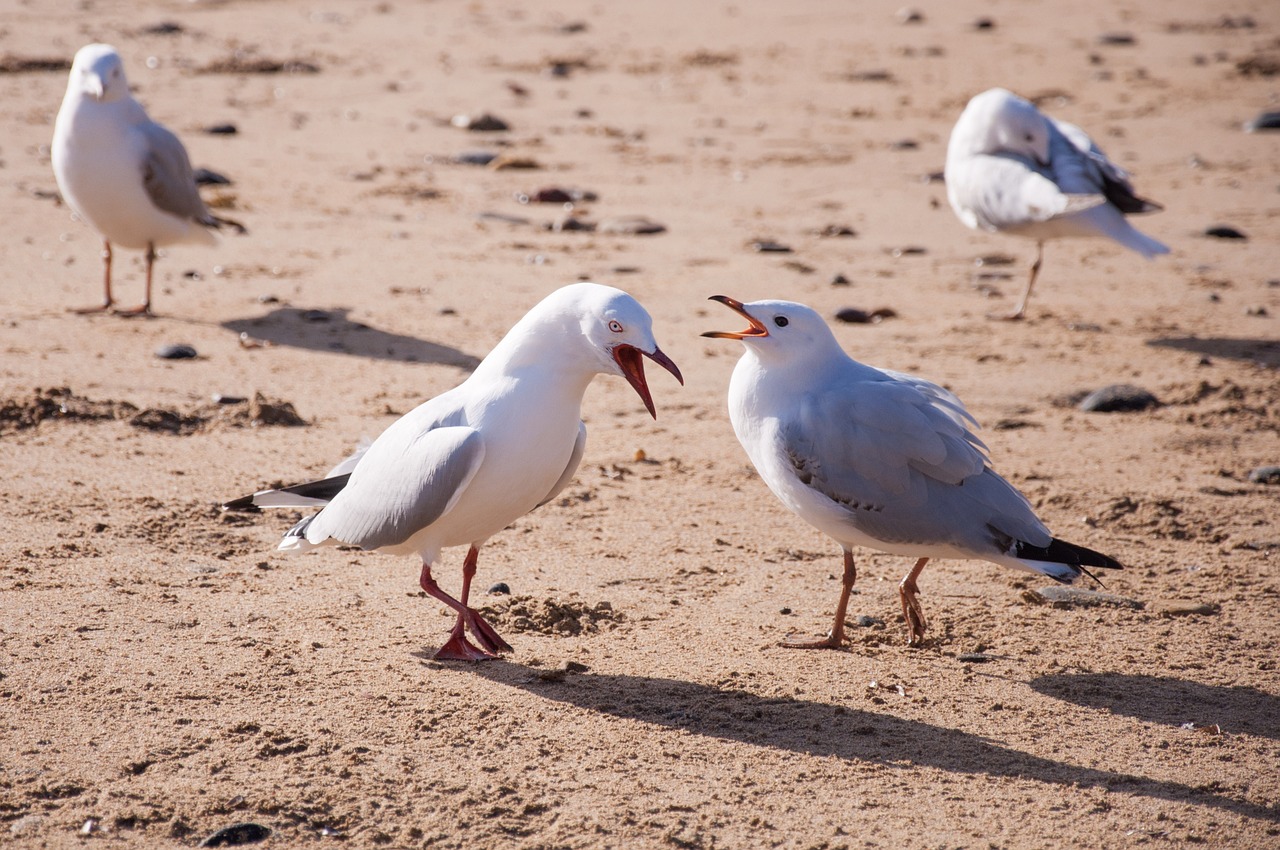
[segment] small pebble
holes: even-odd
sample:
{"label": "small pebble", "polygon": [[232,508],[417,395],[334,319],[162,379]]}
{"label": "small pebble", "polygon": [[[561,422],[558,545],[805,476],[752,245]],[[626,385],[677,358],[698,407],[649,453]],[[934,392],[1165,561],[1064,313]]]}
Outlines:
{"label": "small pebble", "polygon": [[1252,470],[1248,476],[1248,480],[1252,483],[1272,485],[1280,485],[1280,466],[1261,466]]}
{"label": "small pebble", "polygon": [[817,235],[821,237],[856,237],[857,233],[852,227],[845,225],[829,224],[817,231]]}
{"label": "small pebble", "polygon": [[975,258],[974,264],[981,267],[986,266],[1007,266],[1015,263],[1016,259],[1010,255],[996,254],[991,255],[986,255]]}
{"label": "small pebble", "polygon": [[232,825],[216,831],[201,842],[199,847],[212,847],[237,846],[265,841],[271,834],[271,830],[256,823],[247,822]]}
{"label": "small pebble", "polygon": [[890,145],[890,150],[915,150],[919,148],[919,143],[913,139],[908,138],[894,141]]}
{"label": "small pebble", "polygon": [[1229,225],[1215,225],[1207,228],[1204,232],[1206,236],[1214,238],[1232,240],[1247,240],[1248,237],[1241,231]]}
{"label": "small pebble", "polygon": [[1263,304],[1246,308],[1245,313],[1247,316],[1254,317],[1266,317],[1270,314],[1268,310]]}
{"label": "small pebble", "polygon": [[854,621],[857,626],[863,628],[867,628],[878,625],[883,625],[886,623],[882,619],[866,615],[859,615]]}
{"label": "small pebble", "polygon": [[156,358],[171,360],[188,359],[196,358],[198,355],[196,349],[188,344],[181,343],[177,344],[167,344],[162,346],[155,351]]}
{"label": "small pebble", "polygon": [[524,217],[488,211],[484,211],[476,215],[477,220],[484,221],[493,221],[513,225],[527,225],[531,224],[531,220]]}
{"label": "small pebble", "polygon": [[766,240],[758,240],[750,243],[750,247],[755,251],[761,253],[792,253],[792,248],[788,245],[777,242]]}
{"label": "small pebble", "polygon": [[582,673],[587,672],[591,669],[588,665],[578,662],[570,660],[565,662],[563,666],[566,672],[575,673]]}
{"label": "small pebble", "polygon": [[498,582],[489,587],[487,591],[488,595],[510,595],[511,591],[509,585],[504,582]]}
{"label": "small pebble", "polygon": [[830,284],[833,286],[851,286],[851,281],[842,273],[838,273],[831,279]]}
{"label": "small pebble", "polygon": [[788,607],[784,607],[779,610],[780,615],[789,615],[792,613],[792,609]]}
{"label": "small pebble", "polygon": [[590,232],[596,230],[597,226],[595,223],[566,214],[545,225],[545,228],[555,232],[584,231]]}
{"label": "small pebble", "polygon": [[224,395],[216,393],[212,395],[212,401],[217,404],[224,405],[230,405],[243,403],[248,401],[247,397]]}
{"label": "small pebble", "polygon": [[1197,602],[1182,600],[1166,600],[1155,603],[1154,609],[1157,614],[1168,617],[1177,616],[1202,615],[1209,615],[1217,613],[1219,607],[1211,603]]}
{"label": "small pebble", "polygon": [[232,123],[222,123],[211,125],[205,128],[205,133],[213,135],[234,135],[238,134],[238,129],[236,125]]}
{"label": "small pebble", "polygon": [[509,124],[503,120],[489,113],[484,113],[477,116],[472,116],[464,114],[455,115],[450,122],[453,126],[473,132],[498,132],[510,130]]}
{"label": "small pebble", "polygon": [[1125,384],[1117,384],[1103,387],[1088,394],[1078,405],[1078,409],[1088,412],[1123,412],[1140,411],[1159,406],[1160,402],[1152,393],[1139,387]]}
{"label": "small pebble", "polygon": [[488,165],[495,160],[498,156],[496,152],[480,150],[473,151],[465,151],[454,156],[452,160],[455,164],[482,166]]}
{"label": "small pebble", "polygon": [[203,167],[194,169],[193,175],[198,185],[231,185],[232,181],[224,175]]}
{"label": "small pebble", "polygon": [[535,170],[543,167],[536,159],[530,157],[512,154],[501,154],[490,163],[489,167],[496,171],[511,170]]}
{"label": "small pebble", "polygon": [[651,235],[666,232],[666,226],[647,217],[635,215],[606,217],[599,222],[597,230],[602,233],[621,235]]}
{"label": "small pebble", "polygon": [[181,24],[171,21],[164,21],[144,27],[141,32],[145,34],[156,35],[169,35],[184,32],[184,28]]}
{"label": "small pebble", "polygon": [[1244,124],[1244,129],[1248,132],[1271,131],[1280,130],[1280,112],[1272,111],[1262,113]]}
{"label": "small pebble", "polygon": [[545,187],[529,195],[523,195],[518,199],[522,203],[573,203],[575,198],[570,192],[558,187]]}
{"label": "small pebble", "polygon": [[891,249],[890,253],[893,257],[897,258],[905,256],[917,256],[927,254],[927,249],[921,246],[906,246]]}
{"label": "small pebble", "polygon": [[892,308],[882,307],[870,311],[849,307],[845,307],[836,312],[835,319],[846,323],[863,324],[877,324],[887,318],[895,318],[898,314]]}
{"label": "small pebble", "polygon": [[994,19],[989,17],[979,17],[973,21],[972,26],[975,30],[982,31],[988,31],[996,29],[996,23]]}
{"label": "small pebble", "polygon": [[1131,46],[1137,43],[1137,39],[1132,33],[1124,32],[1111,32],[1102,34],[1097,37],[1097,42],[1102,45],[1113,46]]}
{"label": "small pebble", "polygon": [[1101,606],[1121,608],[1140,609],[1144,607],[1142,602],[1115,594],[1060,585],[1052,585],[1023,593],[1024,599],[1041,603],[1046,602],[1058,607],[1097,607]]}
{"label": "small pebble", "polygon": [[957,661],[964,663],[987,663],[991,661],[991,657],[982,653],[962,653],[957,656]]}
{"label": "small pebble", "polygon": [[903,7],[897,11],[896,17],[900,24],[917,24],[924,22],[924,14],[920,10],[910,7]]}

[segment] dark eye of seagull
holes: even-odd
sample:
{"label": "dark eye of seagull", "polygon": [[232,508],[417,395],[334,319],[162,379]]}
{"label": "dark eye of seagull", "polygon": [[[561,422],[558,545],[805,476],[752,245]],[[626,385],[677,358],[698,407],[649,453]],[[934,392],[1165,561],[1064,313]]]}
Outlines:
{"label": "dark eye of seagull", "polygon": [[774,318],[774,322],[777,327],[785,327],[789,325],[789,320],[786,316],[780,315]]}
{"label": "dark eye of seagull", "polygon": [[610,320],[608,326],[611,331],[615,333],[622,333],[624,329],[620,322],[616,320]]}

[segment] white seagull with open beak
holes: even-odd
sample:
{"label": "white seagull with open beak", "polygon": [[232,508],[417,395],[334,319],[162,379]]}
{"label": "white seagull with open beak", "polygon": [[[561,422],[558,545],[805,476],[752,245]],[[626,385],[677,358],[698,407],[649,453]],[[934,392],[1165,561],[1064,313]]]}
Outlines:
{"label": "white seagull with open beak", "polygon": [[[491,536],[560,493],[570,482],[582,457],[587,435],[580,408],[586,388],[597,374],[620,375],[631,384],[652,416],[657,416],[644,375],[642,356],[648,357],[684,383],[678,368],[655,344],[648,312],[630,295],[612,287],[581,282],[555,291],[527,313],[485,358],[464,383],[424,403],[392,424],[364,451],[323,480],[255,494],[223,505],[230,510],[272,507],[325,506],[287,531],[278,549],[302,552],[327,543],[342,543],[397,554],[418,554],[422,561],[420,585],[428,594],[457,611],[456,624],[435,658],[475,661],[512,649],[467,602],[480,547]],[[468,545],[459,600],[440,590],[430,571],[444,547]],[[466,639],[468,629],[480,646]]]}
{"label": "white seagull with open beak", "polygon": [[736,435],[767,486],[794,513],[841,544],[844,556],[843,585],[830,634],[822,641],[785,643],[798,648],[841,647],[848,599],[857,577],[851,547],[862,546],[919,559],[900,585],[900,598],[911,646],[921,643],[927,626],[918,598],[917,579],[930,558],[975,558],[1041,574],[1071,584],[1091,567],[1117,569],[1122,565],[1106,555],[1054,538],[1035,514],[1027,499],[989,466],[985,445],[972,433],[977,423],[954,394],[926,380],[861,364],[844,353],[822,316],[804,305],[783,301],[758,301],[746,304],[724,296],[712,297],[746,318],[750,327],[740,332],[706,332],[702,336],[742,340],[746,349],[733,372],[728,395],[729,413]]}

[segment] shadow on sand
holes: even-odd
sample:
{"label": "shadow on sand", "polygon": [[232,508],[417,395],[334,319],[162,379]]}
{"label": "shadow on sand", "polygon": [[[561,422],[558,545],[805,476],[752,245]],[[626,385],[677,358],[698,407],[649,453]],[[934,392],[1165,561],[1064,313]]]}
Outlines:
{"label": "shadow on sand", "polygon": [[347,318],[348,309],[321,310],[280,307],[261,317],[236,319],[225,322],[221,325],[234,332],[278,345],[379,359],[453,366],[466,371],[472,371],[480,362],[478,358],[451,347],[407,336],[385,332]]}
{"label": "shadow on sand", "polygon": [[1183,337],[1148,340],[1147,345],[1154,347],[1169,348],[1200,354],[1215,358],[1249,361],[1273,368],[1280,367],[1280,341],[1272,339]]}
{"label": "shadow on sand", "polygon": [[727,690],[678,680],[583,673],[555,682],[538,678],[539,670],[504,661],[493,661],[475,666],[478,675],[550,700],[601,713],[715,738],[809,754],[902,767],[908,765],[929,767],[953,773],[1027,779],[1064,786],[1064,794],[1073,786],[1097,787],[1116,792],[1223,810],[1265,822],[1280,822],[1280,809],[1216,793],[1207,786],[1196,787],[1137,775],[1090,768],[1038,756],[1000,745],[974,734],[912,720],[827,703],[789,698],[768,698],[742,690]]}

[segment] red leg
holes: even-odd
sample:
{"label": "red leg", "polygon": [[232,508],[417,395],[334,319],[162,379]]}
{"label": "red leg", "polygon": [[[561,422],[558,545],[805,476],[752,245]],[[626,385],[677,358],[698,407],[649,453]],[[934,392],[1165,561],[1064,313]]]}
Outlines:
{"label": "red leg", "polygon": [[908,646],[919,646],[922,642],[927,626],[918,598],[918,587],[916,581],[930,558],[920,558],[912,569],[900,584],[899,591],[908,633]]}
{"label": "red leg", "polygon": [[154,243],[148,243],[145,255],[146,269],[144,299],[142,304],[129,309],[116,311],[117,315],[130,316],[152,316],[151,307],[151,301],[153,270],[154,262],[156,258]]}
{"label": "red leg", "polygon": [[99,306],[72,309],[71,312],[79,314],[88,314],[107,311],[111,308],[114,302],[112,292],[112,249],[109,241],[104,240],[102,254],[104,265],[104,302]]}
{"label": "red leg", "polygon": [[840,648],[844,644],[844,626],[849,598],[856,579],[856,568],[851,550],[844,549],[844,572],[842,580],[842,588],[838,602],[832,629],[826,638],[813,641],[797,641],[787,640],[782,643],[783,647],[805,649]]}
{"label": "red leg", "polygon": [[[433,657],[438,659],[476,661],[492,658],[499,652],[509,652],[513,650],[480,615],[465,604],[469,594],[471,579],[475,573],[478,550],[472,546],[464,562],[463,576],[462,601],[456,600],[441,589],[431,575],[429,563],[424,560],[419,584],[428,594],[456,611],[458,616],[449,638]],[[473,633],[482,647],[477,647],[469,642],[466,637],[467,628]]]}
{"label": "red leg", "polygon": [[476,572],[478,559],[478,547],[471,546],[463,564],[463,582],[461,600],[465,610],[463,616],[469,629],[483,647],[491,653],[512,652],[512,647],[468,604],[471,581]]}

